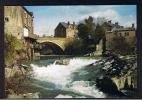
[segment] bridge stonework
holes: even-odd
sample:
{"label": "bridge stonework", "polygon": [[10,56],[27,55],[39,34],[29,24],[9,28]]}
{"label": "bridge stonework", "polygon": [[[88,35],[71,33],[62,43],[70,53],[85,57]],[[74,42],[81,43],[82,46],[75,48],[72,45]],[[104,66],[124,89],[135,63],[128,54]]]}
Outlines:
{"label": "bridge stonework", "polygon": [[44,43],[49,43],[49,42],[54,44],[58,46],[64,51],[65,51],[66,47],[75,39],[71,38],[65,38],[51,37],[41,37],[37,39],[37,42],[41,44]]}

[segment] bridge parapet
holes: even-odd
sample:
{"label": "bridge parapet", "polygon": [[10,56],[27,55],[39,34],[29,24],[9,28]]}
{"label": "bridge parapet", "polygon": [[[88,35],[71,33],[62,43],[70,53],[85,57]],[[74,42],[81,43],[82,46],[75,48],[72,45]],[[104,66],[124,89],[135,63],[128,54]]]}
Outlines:
{"label": "bridge parapet", "polygon": [[69,43],[73,41],[73,38],[64,38],[50,37],[41,37],[37,39],[37,42],[41,44],[44,43],[48,43],[49,42],[54,44],[58,46],[59,46],[64,52]]}

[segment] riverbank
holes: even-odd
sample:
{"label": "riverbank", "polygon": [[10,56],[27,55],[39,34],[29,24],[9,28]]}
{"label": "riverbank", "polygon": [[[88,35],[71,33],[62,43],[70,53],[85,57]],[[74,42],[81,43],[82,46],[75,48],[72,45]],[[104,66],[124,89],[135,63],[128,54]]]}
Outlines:
{"label": "riverbank", "polygon": [[[100,97],[100,98],[104,97],[104,93],[108,94],[110,95],[105,96],[106,98],[117,97],[133,97],[136,93],[136,83],[136,78],[134,78],[134,74],[136,75],[137,68],[136,67],[136,57],[134,56],[112,56],[102,57],[100,56],[96,57],[80,57],[68,58],[57,59],[59,58],[53,59],[42,59],[30,62],[29,64],[24,65],[20,66],[15,64],[12,70],[8,72],[12,72],[16,74],[7,74],[6,78],[7,76],[13,75],[13,77],[11,78],[7,78],[10,81],[7,81],[8,85],[7,89],[9,93],[7,93],[7,98],[54,98],[59,96],[57,95],[62,95],[65,93],[70,95],[75,94],[73,95],[78,95],[73,98],[78,98],[79,95],[82,95],[86,97],[86,95],[91,95],[89,96],[96,97]],[[68,84],[63,85],[63,89],[60,87],[61,83],[65,83],[64,82]],[[35,77],[29,76],[33,74],[30,72],[34,72]],[[67,88],[66,85],[68,86],[69,89],[65,90],[64,89],[65,88]],[[73,93],[65,92],[67,91],[71,91]],[[86,90],[82,92],[82,88]],[[93,92],[89,92],[90,94],[86,91],[91,91]],[[98,86],[95,89],[94,86]],[[80,94],[81,93],[86,93],[84,94]],[[81,84],[81,88],[79,88],[80,86]],[[89,84],[91,85],[86,85]],[[77,92],[78,94],[75,93]],[[95,94],[97,93],[98,95]]]}
{"label": "riverbank", "polygon": [[[95,64],[95,68],[96,67],[100,68],[99,75],[100,76],[93,76],[96,78],[92,79],[96,81],[96,86],[102,91],[107,93],[119,95],[123,97],[136,97],[137,90],[136,92],[137,86],[137,67],[136,56],[120,56],[112,55],[110,56],[102,59]],[[99,67],[100,66],[102,67]]]}
{"label": "riverbank", "polygon": [[40,93],[37,91],[39,90],[34,87],[30,86],[30,78],[31,72],[32,70],[30,66],[28,66],[20,64],[21,65],[17,64],[13,64],[15,65],[12,65],[12,67],[9,67],[5,66],[5,93],[6,98],[39,98]]}

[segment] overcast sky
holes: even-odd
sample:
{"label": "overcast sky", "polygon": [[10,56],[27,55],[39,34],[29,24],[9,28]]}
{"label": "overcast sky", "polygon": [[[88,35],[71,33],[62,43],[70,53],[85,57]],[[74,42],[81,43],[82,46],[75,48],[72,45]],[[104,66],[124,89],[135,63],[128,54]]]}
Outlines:
{"label": "overcast sky", "polygon": [[74,20],[77,23],[85,18],[89,17],[87,16],[92,16],[95,18],[100,17],[104,17],[109,20],[111,20],[114,22],[118,21],[121,24],[119,25],[127,26],[131,26],[131,25],[133,22],[136,26],[136,6],[134,5],[111,5],[105,6],[101,5],[95,6],[95,5],[93,6],[25,6],[29,11],[33,12],[34,18],[34,33],[39,35],[42,36],[43,34],[50,35],[54,35],[54,30],[60,21],[61,22],[66,22],[70,21],[72,24]]}

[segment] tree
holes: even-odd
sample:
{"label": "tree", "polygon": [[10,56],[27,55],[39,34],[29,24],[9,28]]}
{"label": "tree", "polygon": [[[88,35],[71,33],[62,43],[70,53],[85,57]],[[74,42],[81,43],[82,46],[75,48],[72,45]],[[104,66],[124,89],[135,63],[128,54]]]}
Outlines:
{"label": "tree", "polygon": [[18,41],[17,41],[16,37],[13,36],[5,33],[4,36],[4,44],[5,52],[4,50],[5,58],[5,63],[12,64],[13,63],[15,58],[16,50],[15,51],[16,46],[15,43],[16,45]]}
{"label": "tree", "polygon": [[[83,39],[83,41],[85,45],[88,45],[88,41],[90,41],[92,39],[92,40],[94,39],[93,34],[95,34],[95,23],[94,23],[93,17],[89,16],[90,17],[84,20],[84,23],[81,23],[78,25],[78,30],[80,31],[78,33],[79,38]],[[91,44],[95,44],[92,42]],[[90,44],[90,43],[89,44]]]}
{"label": "tree", "polygon": [[88,30],[85,24],[81,23],[78,25],[78,37],[84,40],[86,40],[88,36],[88,31],[86,30]]}
{"label": "tree", "polygon": [[94,33],[95,28],[95,24],[92,16],[88,16],[90,17],[87,19],[85,19],[85,23],[87,28],[87,30],[90,35]]}
{"label": "tree", "polygon": [[103,27],[105,31],[111,31],[112,26],[109,24],[111,23],[105,22],[102,24],[102,28]]}
{"label": "tree", "polygon": [[42,37],[46,37],[46,33],[45,35],[44,33]]}
{"label": "tree", "polygon": [[95,36],[95,43],[98,44],[101,39],[105,36],[105,28],[101,25],[97,24],[95,31],[94,38]]}
{"label": "tree", "polygon": [[73,40],[75,41],[73,41],[68,44],[67,45],[65,50],[66,54],[72,55],[76,54],[75,55],[83,54],[84,50],[85,46],[84,48],[83,40],[80,38],[81,39],[77,38],[75,39]]}

